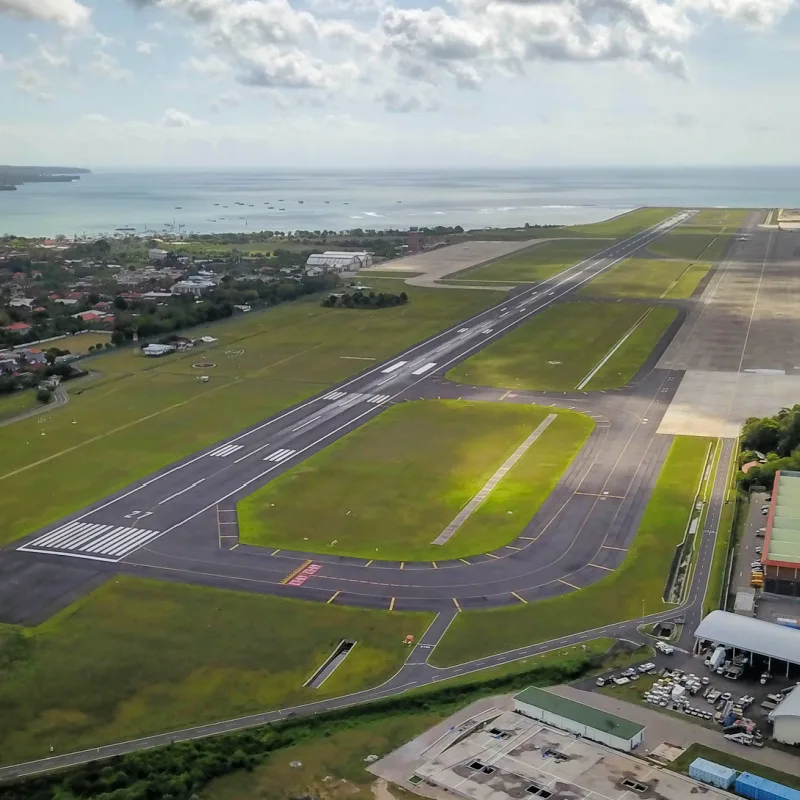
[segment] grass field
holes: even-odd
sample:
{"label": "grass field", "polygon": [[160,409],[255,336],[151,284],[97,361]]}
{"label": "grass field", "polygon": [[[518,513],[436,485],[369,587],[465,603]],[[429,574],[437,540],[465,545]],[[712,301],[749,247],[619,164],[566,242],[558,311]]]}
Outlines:
{"label": "grass field", "polygon": [[[551,307],[470,358],[451,369],[447,374],[448,379],[467,384],[493,386],[502,388],[565,391],[574,390],[591,371],[642,317],[647,309],[641,306],[604,303],[568,303]],[[610,359],[593,381],[595,389],[622,385],[633,376],[649,353],[643,351],[655,344],[653,325],[660,321],[665,331],[672,319],[659,312],[651,315],[654,320],[645,327],[640,327]],[[620,382],[613,381],[616,374]]]}
{"label": "grass field", "polygon": [[547,279],[569,267],[613,245],[613,239],[578,239],[573,241],[549,241],[486,265],[469,268],[448,276],[448,283],[460,280],[471,281],[528,282],[537,282]]}
{"label": "grass field", "polygon": [[[800,791],[800,775],[785,773],[755,762],[698,744],[691,744],[684,753],[671,763],[670,769],[688,775],[689,765],[697,758],[703,758],[731,768],[741,772],[748,772],[788,786]],[[757,757],[757,751],[753,751],[753,755]]]}
{"label": "grass field", "polygon": [[43,410],[47,407],[43,405],[37,400],[35,390],[26,390],[7,394],[0,395],[0,422],[10,419],[20,414],[22,414],[40,405]]}
{"label": "grass field", "polygon": [[249,544],[315,552],[403,561],[455,558],[486,552],[511,542],[538,510],[594,427],[590,418],[573,412],[558,411],[558,416],[445,546],[430,544],[503,463],[553,409],[532,406],[446,401],[417,401],[396,406],[253,493],[238,505],[240,538]]}
{"label": "grass field", "polygon": [[[5,763],[47,756],[51,745],[60,753],[96,745],[347,693],[382,683],[397,671],[409,653],[402,641],[407,634],[421,635],[434,616],[426,613],[392,613],[325,605],[119,576],[39,627],[23,634],[1,626],[11,658],[0,660],[0,760]],[[304,689],[302,685],[343,638],[358,640],[351,654],[320,690]]]}
{"label": "grass field", "polygon": [[[147,359],[133,347],[92,358],[91,368],[103,376],[91,383],[70,385],[70,403],[49,413],[44,423],[31,418],[3,428],[3,463],[0,469],[0,544],[11,541],[190,453],[212,443],[371,366],[373,358],[374,364],[477,312],[495,300],[493,293],[409,287],[410,304],[399,308],[352,312],[320,308],[318,297],[235,318],[197,331],[220,339],[217,344],[159,359]],[[196,377],[203,372],[211,377],[211,383],[199,384]],[[216,367],[195,369],[193,363],[211,361]],[[381,281],[371,281],[379,289]]]}
{"label": "grass field", "polygon": [[579,291],[580,295],[590,297],[615,297],[656,298],[667,297],[675,299],[689,297],[710,268],[712,264],[704,263],[697,264],[688,261],[629,258],[583,286]]}
{"label": "grass field", "polygon": [[556,598],[509,608],[458,615],[433,653],[432,662],[441,666],[455,664],[543,641],[559,638],[568,634],[650,614],[666,608],[662,596],[675,548],[682,541],[706,460],[710,440],[696,437],[676,437],[656,484],[634,541],[621,567],[600,581],[584,589]]}
{"label": "grass field", "polygon": [[73,354],[83,354],[88,353],[88,348],[100,345],[104,346],[112,341],[110,331],[108,333],[100,332],[88,332],[74,335],[44,345],[43,349],[52,346],[68,350]]}

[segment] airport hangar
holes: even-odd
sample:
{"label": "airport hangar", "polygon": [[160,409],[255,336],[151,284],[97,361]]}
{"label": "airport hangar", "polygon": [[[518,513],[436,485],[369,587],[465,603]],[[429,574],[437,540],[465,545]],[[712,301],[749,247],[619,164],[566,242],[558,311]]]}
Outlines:
{"label": "airport hangar", "polygon": [[787,677],[793,672],[800,675],[800,631],[786,626],[751,617],[719,610],[714,610],[705,617],[695,631],[695,652],[699,652],[704,644],[712,643],[732,649],[734,653],[748,654],[748,663],[752,664],[754,655],[766,660],[765,670],[774,673],[773,666],[785,667],[785,673]]}
{"label": "airport hangar", "polygon": [[764,591],[775,594],[800,597],[800,472],[778,471],[775,475],[773,491],[766,526],[763,552],[761,561],[764,567]]}

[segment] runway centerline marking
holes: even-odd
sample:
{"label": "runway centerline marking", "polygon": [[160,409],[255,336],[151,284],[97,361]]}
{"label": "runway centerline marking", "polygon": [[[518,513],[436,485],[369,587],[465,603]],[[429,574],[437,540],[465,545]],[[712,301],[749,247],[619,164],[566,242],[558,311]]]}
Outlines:
{"label": "runway centerline marking", "polygon": [[197,481],[189,486],[175,493],[160,501],[157,505],[162,505],[179,496],[189,491],[194,488],[201,483],[205,481],[205,477]]}

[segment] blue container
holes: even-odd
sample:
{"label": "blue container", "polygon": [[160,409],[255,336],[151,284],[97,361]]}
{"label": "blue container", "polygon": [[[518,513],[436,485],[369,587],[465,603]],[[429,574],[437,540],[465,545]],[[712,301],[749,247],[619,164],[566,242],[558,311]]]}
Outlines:
{"label": "blue container", "polygon": [[702,758],[697,758],[689,765],[689,776],[694,779],[721,789],[728,789],[734,782],[737,775],[737,771],[730,768]]}
{"label": "blue container", "polygon": [[800,800],[800,791],[749,773],[741,773],[735,783],[735,792],[752,800]]}

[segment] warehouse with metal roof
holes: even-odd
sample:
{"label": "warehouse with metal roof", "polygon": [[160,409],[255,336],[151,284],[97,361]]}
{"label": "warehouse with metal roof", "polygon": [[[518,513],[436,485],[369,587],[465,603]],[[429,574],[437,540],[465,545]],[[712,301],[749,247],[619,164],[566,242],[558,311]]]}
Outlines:
{"label": "warehouse with metal roof", "polygon": [[722,611],[716,610],[706,616],[695,631],[696,646],[711,642],[745,653],[755,654],[769,659],[771,667],[772,660],[793,664],[800,664],[800,631],[763,620]]}
{"label": "warehouse with metal roof", "polygon": [[645,727],[637,723],[615,716],[546,690],[534,687],[529,687],[514,696],[514,709],[521,714],[563,730],[580,735],[585,738],[625,752],[630,752],[642,742]]}
{"label": "warehouse with metal roof", "polygon": [[786,471],[778,471],[775,476],[773,493],[768,516],[765,535],[764,552],[761,559],[764,566],[764,591],[791,596],[800,596],[800,472]]}

